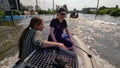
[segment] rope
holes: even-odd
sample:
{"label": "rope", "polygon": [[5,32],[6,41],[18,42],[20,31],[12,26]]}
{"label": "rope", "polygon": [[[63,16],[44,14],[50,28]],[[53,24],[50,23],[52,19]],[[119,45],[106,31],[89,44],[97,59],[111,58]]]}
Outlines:
{"label": "rope", "polygon": [[90,59],[92,67],[93,68],[94,68],[94,65],[92,61],[92,55],[90,54],[86,51],[80,47],[76,45],[73,45],[76,47],[87,54],[87,55]]}

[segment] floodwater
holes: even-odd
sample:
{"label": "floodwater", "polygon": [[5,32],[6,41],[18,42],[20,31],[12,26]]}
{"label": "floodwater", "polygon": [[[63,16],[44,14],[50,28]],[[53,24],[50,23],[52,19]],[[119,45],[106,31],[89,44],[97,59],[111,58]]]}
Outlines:
{"label": "floodwater", "polygon": [[[115,18],[107,15],[102,16],[98,16],[96,21],[95,19],[94,21],[94,15],[83,14],[79,14],[79,18],[77,19],[69,19],[67,18],[68,25],[70,29],[70,32],[78,36],[79,38],[80,39],[87,45],[94,54],[96,57],[99,65],[103,67],[100,68],[120,68],[120,57],[119,59],[120,55],[120,44],[119,46],[120,42],[119,43],[120,39],[120,17]],[[43,32],[44,36],[44,39],[46,39],[48,35],[49,31],[49,24],[51,19],[53,18],[52,15],[40,15],[45,21],[45,28]],[[11,65],[12,64],[17,61],[17,54],[10,57],[6,58],[0,62],[1,63],[7,62],[8,64],[9,65],[5,67],[4,63],[2,68],[7,68],[7,67],[9,68]],[[27,27],[31,18],[32,17],[21,20],[18,21],[19,25],[24,25],[24,28]]]}

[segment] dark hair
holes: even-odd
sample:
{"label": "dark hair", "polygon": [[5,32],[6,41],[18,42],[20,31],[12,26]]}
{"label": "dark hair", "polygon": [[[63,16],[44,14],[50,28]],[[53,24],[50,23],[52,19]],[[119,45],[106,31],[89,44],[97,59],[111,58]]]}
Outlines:
{"label": "dark hair", "polygon": [[66,12],[65,8],[61,7],[60,9],[59,7],[58,13],[65,12]]}
{"label": "dark hair", "polygon": [[28,32],[30,28],[35,29],[35,25],[38,25],[42,23],[43,19],[39,17],[33,17],[30,22],[29,26],[26,28],[24,30],[20,37],[18,45],[19,49],[19,54],[18,58],[21,58],[21,55],[22,47],[25,36]]}
{"label": "dark hair", "polygon": [[66,12],[66,9],[64,7],[60,7],[62,8],[59,8],[57,12],[57,16],[59,16],[60,13],[65,12]]}

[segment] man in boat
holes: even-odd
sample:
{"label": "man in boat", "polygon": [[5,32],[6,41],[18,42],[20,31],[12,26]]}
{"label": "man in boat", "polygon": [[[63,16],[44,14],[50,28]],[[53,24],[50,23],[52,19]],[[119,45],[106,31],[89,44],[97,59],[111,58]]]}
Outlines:
{"label": "man in boat", "polygon": [[78,18],[78,11],[75,9],[74,8],[71,14],[70,13],[70,18]]}

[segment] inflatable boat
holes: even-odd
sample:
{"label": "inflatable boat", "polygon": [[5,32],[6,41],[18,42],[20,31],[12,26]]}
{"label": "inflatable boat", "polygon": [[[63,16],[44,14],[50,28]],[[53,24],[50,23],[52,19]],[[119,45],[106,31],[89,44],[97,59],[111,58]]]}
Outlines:
{"label": "inflatable boat", "polygon": [[63,49],[59,47],[52,47],[44,49],[39,49],[34,51],[22,62],[19,60],[14,64],[12,68],[100,68],[96,65],[98,64],[96,63],[94,58],[87,47],[82,41],[80,41],[78,37],[74,35],[71,36],[73,41],[74,45],[73,49],[69,51]]}

